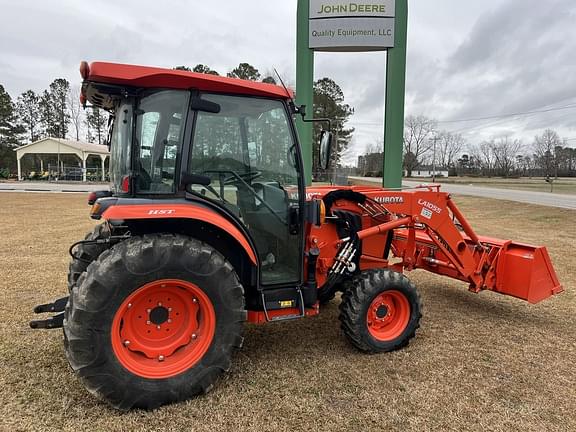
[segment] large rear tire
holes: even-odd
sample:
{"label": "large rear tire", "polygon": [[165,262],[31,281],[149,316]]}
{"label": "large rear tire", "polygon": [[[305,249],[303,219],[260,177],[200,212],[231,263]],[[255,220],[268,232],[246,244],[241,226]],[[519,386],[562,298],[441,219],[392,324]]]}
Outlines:
{"label": "large rear tire", "polygon": [[[107,244],[86,243],[77,245],[74,250],[74,257],[69,265],[68,278],[68,288],[70,292],[80,276],[97,257],[109,247]],[[103,224],[96,225],[93,230],[85,236],[85,240],[95,240],[108,238],[110,235],[110,231],[107,223],[101,223]]]}
{"label": "large rear tire", "polygon": [[405,347],[414,336],[421,318],[421,299],[416,289],[406,276],[393,271],[380,269],[366,271],[357,276],[343,295],[340,307],[340,318],[342,330],[353,345],[360,350],[369,353],[377,353],[393,351]]}
{"label": "large rear tire", "polygon": [[118,409],[144,408],[149,409],[168,403],[181,401],[210,390],[218,376],[230,368],[233,349],[241,347],[243,323],[246,319],[243,289],[233,268],[220,253],[204,243],[180,235],[148,235],[129,239],[102,253],[80,277],[71,294],[65,313],[64,327],[66,356],[71,366],[88,390]]}

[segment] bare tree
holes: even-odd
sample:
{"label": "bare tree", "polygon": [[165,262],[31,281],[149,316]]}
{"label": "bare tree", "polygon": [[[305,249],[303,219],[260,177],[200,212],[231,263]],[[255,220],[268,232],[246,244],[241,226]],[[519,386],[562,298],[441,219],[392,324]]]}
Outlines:
{"label": "bare tree", "polygon": [[77,86],[73,86],[70,90],[67,97],[67,105],[70,117],[70,121],[72,124],[76,139],[76,140],[80,141],[80,134],[83,123],[84,125],[83,112],[83,108],[80,102],[80,88]]}
{"label": "bare tree", "polygon": [[368,144],[364,152],[364,155],[368,155],[376,153],[382,153],[383,149],[383,138],[379,139],[381,140],[376,140],[374,143]]}
{"label": "bare tree", "polygon": [[503,137],[491,143],[490,147],[494,157],[495,167],[497,168],[498,174],[504,177],[509,177],[513,172],[515,168],[518,154],[521,147],[521,142],[518,140],[513,140],[508,137]]}
{"label": "bare tree", "polygon": [[564,176],[574,176],[574,171],[576,171],[576,148],[571,148],[567,146],[567,142],[568,141],[564,140],[564,147],[556,147],[555,149],[556,171],[559,175]]}
{"label": "bare tree", "polygon": [[432,147],[431,139],[436,130],[436,122],[433,120],[421,115],[417,116],[407,116],[404,128],[404,168],[406,169],[408,178],[412,175],[412,171],[420,165],[424,154]]}
{"label": "bare tree", "polygon": [[546,129],[541,136],[536,136],[533,143],[534,158],[537,166],[544,171],[544,175],[551,176],[555,174],[556,161],[555,152],[556,147],[561,146],[562,143],[558,134],[554,131],[550,129]]}
{"label": "bare tree", "polygon": [[493,151],[494,141],[483,141],[477,148],[477,155],[481,164],[481,167],[485,174],[483,175],[492,176],[494,170],[495,164],[495,159]]}
{"label": "bare tree", "polygon": [[437,160],[442,168],[449,168],[455,166],[456,157],[460,154],[465,146],[466,142],[461,134],[454,134],[447,131],[444,131],[439,134],[439,138],[437,142]]}

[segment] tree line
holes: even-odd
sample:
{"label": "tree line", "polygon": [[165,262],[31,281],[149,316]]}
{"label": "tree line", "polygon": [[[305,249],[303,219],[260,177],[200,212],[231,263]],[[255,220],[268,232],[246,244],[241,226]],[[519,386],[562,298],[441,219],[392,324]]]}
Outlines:
{"label": "tree line", "polygon": [[5,177],[7,172],[13,173],[16,168],[16,156],[14,148],[49,137],[58,138],[84,139],[92,143],[104,144],[108,119],[106,114],[96,108],[90,107],[85,111],[79,101],[80,87],[71,87],[69,82],[63,78],[57,78],[50,84],[48,88],[39,93],[31,89],[24,91],[14,100],[0,83],[0,165]]}
{"label": "tree line", "polygon": [[[520,176],[571,177],[576,176],[576,149],[569,147],[556,131],[548,128],[528,142],[509,136],[497,137],[474,144],[467,141],[461,134],[439,129],[437,120],[421,115],[409,115],[405,121],[403,143],[403,168],[409,178],[415,170],[429,168],[435,163],[437,170],[446,170],[451,175],[462,175],[516,177]],[[377,146],[368,146],[366,153],[360,160],[363,165],[358,167],[363,175],[381,175],[381,153],[375,150]]]}
{"label": "tree line", "polygon": [[[0,168],[7,172],[15,173],[16,167],[16,155],[13,148],[48,137],[77,139],[100,144],[105,144],[108,115],[101,110],[89,106],[85,111],[79,101],[80,87],[72,87],[66,79],[59,78],[53,81],[48,88],[38,93],[33,90],[27,90],[13,99],[0,83]],[[333,157],[333,163],[338,164],[342,153],[350,142],[354,129],[344,127],[353,112],[352,108],[344,102],[344,95],[339,85],[331,78],[321,78],[314,83],[314,116],[337,119],[333,124],[333,131],[337,137],[337,144]],[[273,84],[278,84],[271,72],[262,73],[255,67],[247,63],[241,63],[225,75],[229,77]],[[198,64],[191,68],[187,66],[178,66],[173,69],[215,75],[221,75],[206,64]],[[313,172],[320,173],[317,152],[321,126],[315,123],[314,158]]]}

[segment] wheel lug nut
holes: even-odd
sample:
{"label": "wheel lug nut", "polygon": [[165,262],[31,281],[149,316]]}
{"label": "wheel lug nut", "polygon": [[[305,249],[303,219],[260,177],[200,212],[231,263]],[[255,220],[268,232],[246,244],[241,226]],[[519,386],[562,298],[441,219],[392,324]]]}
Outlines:
{"label": "wheel lug nut", "polygon": [[152,323],[150,321],[146,321],[146,324],[149,325]]}
{"label": "wheel lug nut", "polygon": [[148,309],[146,310],[148,314],[149,313],[151,312],[151,309]]}
{"label": "wheel lug nut", "polygon": [[161,328],[161,326],[159,325],[157,325],[157,329],[160,330]]}
{"label": "wheel lug nut", "polygon": [[170,323],[173,321],[170,319],[168,319],[167,322]]}
{"label": "wheel lug nut", "polygon": [[157,305],[160,307],[162,306],[162,303],[160,302],[159,301]]}
{"label": "wheel lug nut", "polygon": [[170,308],[169,306],[168,311],[171,312],[172,310],[171,306]]}
{"label": "wheel lug nut", "polygon": [[164,357],[163,355],[159,355],[158,360],[158,361],[162,362],[160,361],[164,361]]}
{"label": "wheel lug nut", "polygon": [[128,305],[128,308],[131,308],[132,306],[132,305],[130,302]]}
{"label": "wheel lug nut", "polygon": [[191,338],[192,336],[192,339],[197,339],[197,335],[196,334],[192,334]]}
{"label": "wheel lug nut", "polygon": [[197,303],[199,301],[195,298],[192,299],[193,303]]}
{"label": "wheel lug nut", "polygon": [[130,345],[130,341],[129,340],[125,340],[127,341],[124,341],[124,345],[126,346]]}

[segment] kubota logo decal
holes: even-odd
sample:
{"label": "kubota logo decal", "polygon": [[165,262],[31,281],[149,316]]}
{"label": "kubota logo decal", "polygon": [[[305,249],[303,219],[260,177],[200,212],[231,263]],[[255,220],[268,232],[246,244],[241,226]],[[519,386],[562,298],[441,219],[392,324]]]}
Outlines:
{"label": "kubota logo decal", "polygon": [[149,210],[148,213],[150,215],[171,215],[176,213],[176,210],[170,209],[157,209],[153,210]]}
{"label": "kubota logo decal", "polygon": [[400,196],[379,196],[374,198],[375,201],[381,204],[403,204],[404,202],[404,198]]}

